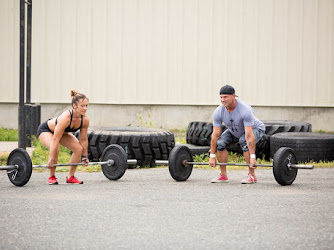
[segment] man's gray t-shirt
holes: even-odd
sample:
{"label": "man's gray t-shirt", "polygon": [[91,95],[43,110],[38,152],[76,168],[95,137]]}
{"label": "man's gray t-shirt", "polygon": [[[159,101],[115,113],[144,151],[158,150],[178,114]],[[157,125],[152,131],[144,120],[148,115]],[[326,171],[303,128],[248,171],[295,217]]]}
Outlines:
{"label": "man's gray t-shirt", "polygon": [[245,132],[245,126],[253,126],[253,129],[260,129],[265,132],[265,127],[263,123],[259,119],[255,117],[252,107],[246,103],[238,99],[237,100],[237,104],[234,110],[230,114],[223,105],[221,105],[215,109],[213,116],[213,127],[221,127],[222,123],[224,123],[232,134],[239,139]]}

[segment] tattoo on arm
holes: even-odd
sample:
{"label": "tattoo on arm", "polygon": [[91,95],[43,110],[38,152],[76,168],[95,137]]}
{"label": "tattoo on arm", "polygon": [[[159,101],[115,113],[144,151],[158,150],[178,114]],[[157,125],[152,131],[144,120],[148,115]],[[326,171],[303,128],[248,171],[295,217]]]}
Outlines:
{"label": "tattoo on arm", "polygon": [[252,146],[252,142],[247,143],[250,145],[248,146]]}

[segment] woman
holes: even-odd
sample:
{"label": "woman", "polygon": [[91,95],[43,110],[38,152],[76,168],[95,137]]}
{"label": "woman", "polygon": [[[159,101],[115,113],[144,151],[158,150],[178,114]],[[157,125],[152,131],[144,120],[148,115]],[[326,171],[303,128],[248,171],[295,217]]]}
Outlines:
{"label": "woman", "polygon": [[[37,131],[37,136],[43,145],[50,150],[49,160],[47,165],[50,170],[50,176],[47,181],[51,185],[58,184],[57,178],[55,176],[56,167],[52,166],[58,162],[58,156],[60,149],[60,145],[64,146],[72,151],[70,163],[77,163],[81,161],[87,166],[89,162],[88,159],[88,143],[87,132],[89,125],[89,119],[86,115],[87,107],[88,109],[89,100],[86,96],[71,89],[72,105],[72,110],[64,111],[61,115],[56,118],[50,119],[40,125]],[[83,184],[83,181],[79,181],[74,175],[77,166],[70,166],[68,177],[66,177],[66,182],[74,184]],[[77,131],[80,130],[79,140],[71,133]]]}

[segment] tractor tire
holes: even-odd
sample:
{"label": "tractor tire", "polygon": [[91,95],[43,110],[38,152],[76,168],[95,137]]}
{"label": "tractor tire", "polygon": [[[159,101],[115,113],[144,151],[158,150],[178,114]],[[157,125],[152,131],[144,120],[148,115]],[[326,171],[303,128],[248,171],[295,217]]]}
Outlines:
{"label": "tractor tire", "polygon": [[300,133],[293,132],[295,133],[278,133],[270,137],[270,152],[272,158],[278,149],[282,147],[289,147],[293,149],[295,153],[298,162],[306,162],[313,161],[318,162],[323,160],[326,161],[334,161],[334,134],[322,133],[312,133],[308,132]]}
{"label": "tractor tire", "polygon": [[[175,145],[174,133],[163,129],[159,129],[142,127],[104,127],[102,128],[93,128],[88,131],[88,157],[90,161],[99,161],[104,149],[111,144],[118,144],[125,150],[128,159],[135,159],[138,161],[137,165],[142,166],[154,166],[154,160],[167,160],[170,152]],[[79,131],[74,135],[79,139]]]}

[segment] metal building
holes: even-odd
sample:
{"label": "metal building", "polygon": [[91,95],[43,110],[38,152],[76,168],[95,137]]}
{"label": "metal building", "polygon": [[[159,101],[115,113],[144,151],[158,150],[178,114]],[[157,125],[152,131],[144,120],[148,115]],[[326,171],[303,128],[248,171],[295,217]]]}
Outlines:
{"label": "metal building", "polygon": [[[32,90],[31,99],[33,103],[42,103],[42,120],[58,115],[70,102],[70,88],[85,93],[90,99],[89,115],[92,126],[140,125],[149,119],[155,127],[174,128],[185,128],[190,121],[198,120],[211,121],[213,111],[219,103],[219,88],[226,83],[233,85],[239,97],[253,106],[257,117],[261,119],[300,120],[312,123],[314,129],[334,130],[334,0],[328,0],[93,0],[33,0],[32,53]],[[19,1],[0,0],[0,127],[17,127],[17,108],[19,88]]]}

